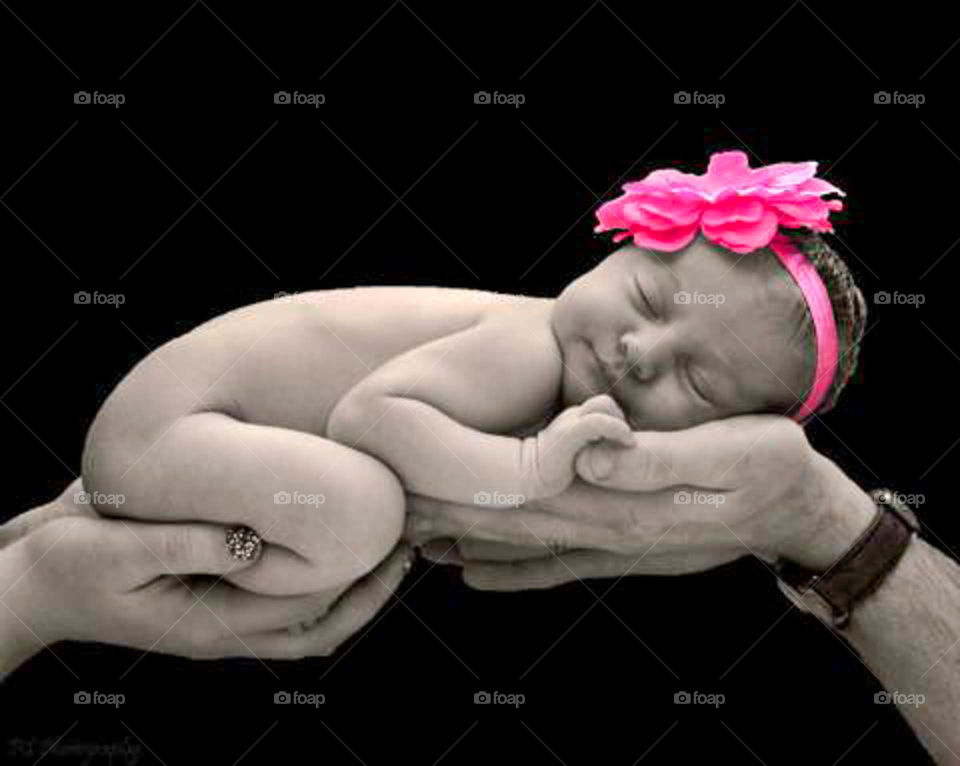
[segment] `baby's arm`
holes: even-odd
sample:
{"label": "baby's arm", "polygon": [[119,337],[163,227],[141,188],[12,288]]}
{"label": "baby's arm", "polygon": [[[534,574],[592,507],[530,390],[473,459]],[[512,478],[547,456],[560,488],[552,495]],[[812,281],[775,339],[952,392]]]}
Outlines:
{"label": "baby's arm", "polygon": [[[330,413],[326,437],[376,456],[393,468],[408,491],[456,502],[473,503],[478,493],[522,496],[520,502],[559,493],[572,481],[575,454],[585,444],[605,437],[632,444],[632,435],[616,405],[607,397],[564,412],[539,434],[524,439],[501,435],[535,423],[552,411],[559,396],[562,361],[550,326],[529,327],[520,320],[487,317],[469,328],[415,348],[385,363],[347,393]],[[511,505],[510,499],[493,505]]]}

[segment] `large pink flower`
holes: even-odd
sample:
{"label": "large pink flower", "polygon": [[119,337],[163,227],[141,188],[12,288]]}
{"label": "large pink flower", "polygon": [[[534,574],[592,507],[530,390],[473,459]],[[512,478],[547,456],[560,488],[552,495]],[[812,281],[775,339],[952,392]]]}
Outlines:
{"label": "large pink flower", "polygon": [[595,213],[599,222],[594,231],[620,230],[612,237],[616,243],[631,236],[637,246],[670,252],[685,248],[700,230],[711,241],[734,252],[747,253],[767,245],[778,232],[778,226],[793,228],[805,227],[818,232],[833,232],[828,212],[843,210],[841,200],[822,200],[821,195],[834,193],[844,196],[844,192],[823,179],[815,178],[817,162],[781,163],[750,169],[746,153],[739,151],[713,153],[704,175],[689,174],[670,169],[655,170],[640,181],[624,184],[623,195],[600,206]]}

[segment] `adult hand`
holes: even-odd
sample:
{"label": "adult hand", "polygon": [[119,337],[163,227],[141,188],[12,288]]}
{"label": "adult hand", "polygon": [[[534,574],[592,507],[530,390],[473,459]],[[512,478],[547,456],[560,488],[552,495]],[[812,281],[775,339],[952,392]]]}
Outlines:
{"label": "adult hand", "polygon": [[[98,641],[198,658],[256,655],[261,658],[289,658],[328,654],[375,615],[397,587],[408,569],[410,550],[399,546],[376,570],[345,592],[331,607],[331,593],[276,597],[249,593],[221,580],[223,575],[257,563],[236,561],[229,555],[224,542],[226,528],[210,524],[152,524],[100,518],[88,504],[77,481],[57,501],[22,515],[2,528],[0,564],[0,668],[7,671],[42,647],[63,639]],[[302,631],[301,622],[312,627]]]}
{"label": "adult hand", "polygon": [[[559,496],[526,504],[520,509],[482,509],[411,496],[407,538],[415,542],[435,541],[427,547],[432,555],[456,543],[456,556],[464,562],[464,580],[474,587],[506,590],[548,587],[577,578],[634,574],[681,574],[705,570],[751,553],[769,561],[782,557],[816,570],[828,567],[868,524],[873,513],[873,502],[828,459],[812,449],[801,427],[787,418],[770,415],[745,415],[669,432],[635,432],[636,446],[627,449],[603,443],[583,450],[576,461],[579,475],[591,483],[577,482]],[[494,548],[495,560],[481,558]],[[520,550],[505,549],[501,545],[523,546]],[[516,552],[525,558],[512,561]]]}

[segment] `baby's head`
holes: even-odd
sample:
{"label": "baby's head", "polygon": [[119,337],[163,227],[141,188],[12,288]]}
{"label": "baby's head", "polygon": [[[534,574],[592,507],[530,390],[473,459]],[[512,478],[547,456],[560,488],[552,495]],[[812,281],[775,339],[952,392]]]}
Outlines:
{"label": "baby's head", "polygon": [[[609,393],[622,406],[634,429],[671,430],[741,413],[764,412],[792,415],[798,411],[813,383],[816,360],[816,339],[810,312],[799,286],[769,247],[739,256],[699,234],[686,248],[673,252],[659,252],[626,244],[565,288],[555,304],[552,323],[564,358],[563,397],[565,405],[577,404],[598,393]],[[837,330],[837,367],[831,386],[817,412],[829,410],[854,371],[866,317],[866,303],[846,265],[818,233],[797,229],[782,232],[808,259],[827,288]]]}

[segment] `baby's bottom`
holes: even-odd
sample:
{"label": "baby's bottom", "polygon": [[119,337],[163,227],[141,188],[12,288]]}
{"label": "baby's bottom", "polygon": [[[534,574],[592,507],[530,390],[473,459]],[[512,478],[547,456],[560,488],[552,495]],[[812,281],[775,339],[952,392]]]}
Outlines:
{"label": "baby's bottom", "polygon": [[264,594],[287,595],[329,591],[331,600],[384,559],[400,540],[406,498],[397,476],[376,458],[319,436],[281,428],[244,423],[218,411],[184,415],[151,439],[137,438],[124,431],[110,433],[109,425],[96,429],[84,455],[83,479],[86,491],[96,494],[125,496],[122,506],[98,507],[99,512],[150,521],[205,521],[227,526],[242,524],[254,529],[265,541],[259,562],[224,578],[238,586]]}

